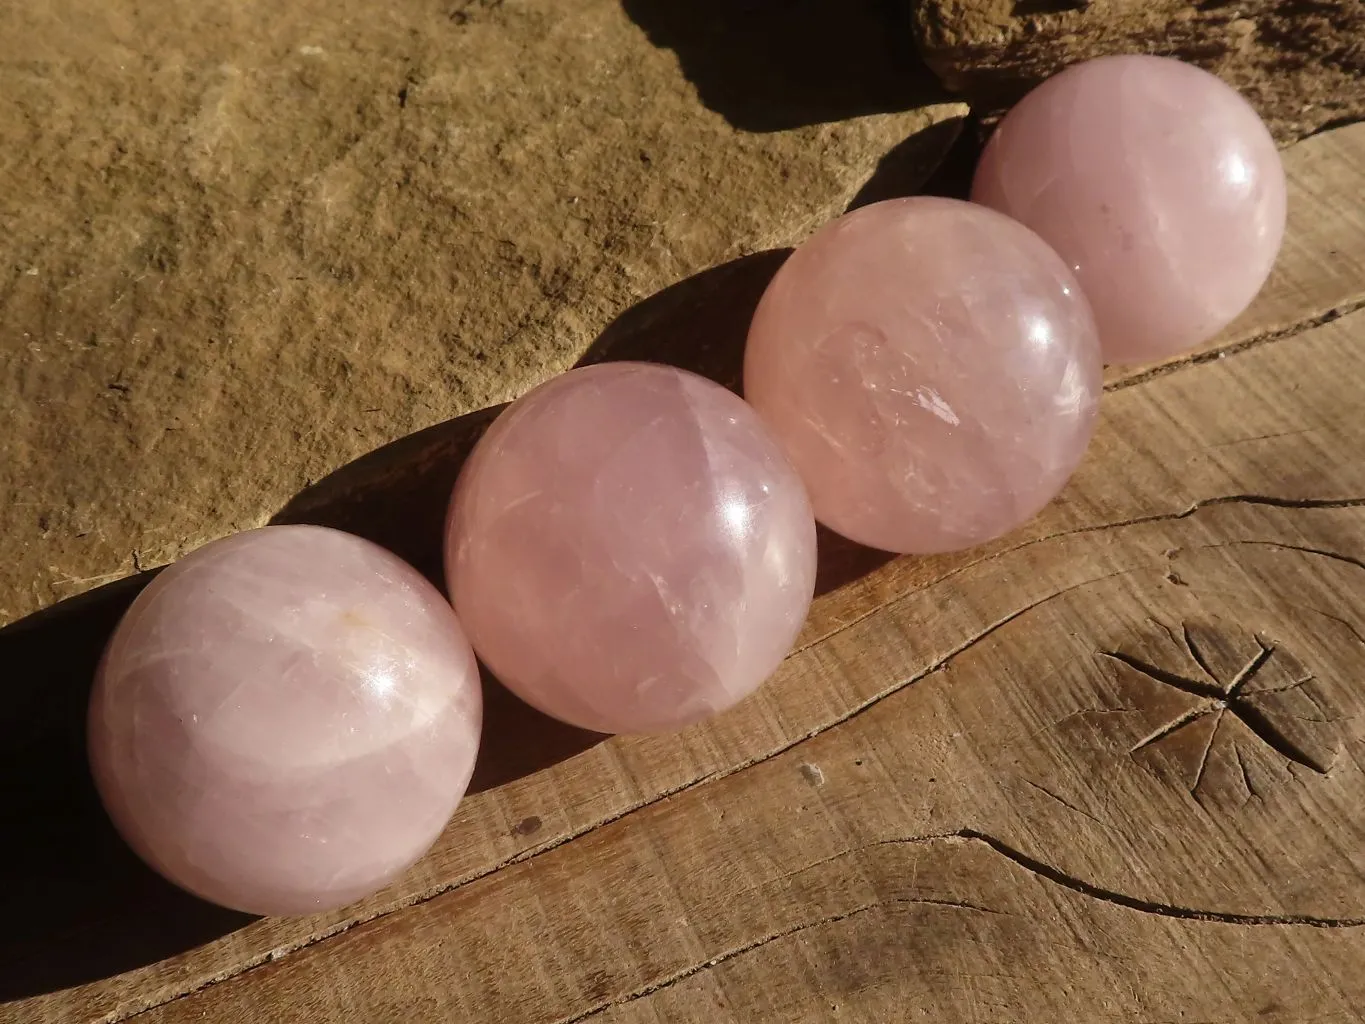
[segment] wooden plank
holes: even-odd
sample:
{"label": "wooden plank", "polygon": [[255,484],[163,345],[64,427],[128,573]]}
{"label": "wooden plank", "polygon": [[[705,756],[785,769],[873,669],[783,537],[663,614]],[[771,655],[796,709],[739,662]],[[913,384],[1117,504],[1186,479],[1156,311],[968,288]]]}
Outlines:
{"label": "wooden plank", "polygon": [[[674,737],[611,740],[530,775],[522,752],[529,741],[572,746],[571,738],[514,711],[490,715],[486,777],[503,783],[469,798],[432,855],[390,890],[354,908],[310,920],[263,920],[108,979],[85,979],[59,992],[33,992],[0,1008],[0,1019],[22,1021],[114,1020],[162,1003],[161,1019],[271,1019],[266,1004],[279,998],[292,1018],[345,995],[358,1019],[387,1019],[375,992],[407,993],[418,1019],[441,1019],[464,999],[527,1020],[568,1018],[615,999],[621,1013],[644,1014],[651,1000],[625,997],[683,972],[659,1005],[720,983],[694,967],[717,957],[741,971],[740,949],[782,927],[802,930],[764,943],[767,957],[886,920],[879,943],[894,947],[897,929],[932,929],[946,911],[897,903],[857,910],[878,891],[921,899],[865,865],[858,845],[944,833],[914,856],[954,860],[979,829],[1025,859],[992,848],[983,882],[969,872],[957,900],[994,878],[994,890],[1036,889],[1027,917],[1050,921],[1046,907],[1100,902],[1137,914],[1125,901],[1226,916],[1354,919],[1360,900],[1353,834],[1314,838],[1310,828],[1348,830],[1355,792],[1349,757],[1323,781],[1308,767],[1289,768],[1245,743],[1211,748],[1204,780],[1193,786],[1190,750],[1161,744],[1101,798],[1086,788],[1127,763],[1125,749],[1188,709],[1188,695],[1096,674],[1095,651],[1135,652],[1155,660],[1177,602],[1195,628],[1258,614],[1250,635],[1289,636],[1295,658],[1325,657],[1320,675],[1339,682],[1353,661],[1352,631],[1364,631],[1352,559],[1365,560],[1356,508],[1365,492],[1365,425],[1358,413],[1364,314],[1139,381],[1108,396],[1094,453],[1064,497],[1027,531],[987,550],[947,559],[899,560],[821,598],[802,646],[758,699],[711,724]],[[1235,933],[1282,957],[1359,956],[1327,927],[1293,924],[1292,941],[1266,930]],[[770,872],[814,854],[834,859],[825,883],[839,890],[865,876],[872,888],[803,902],[778,885]],[[1237,818],[1199,824],[1229,792],[1227,760],[1241,755],[1260,796]],[[70,923],[77,936],[117,946],[134,926],[91,890],[91,916]],[[1225,933],[1182,914],[1157,913],[1167,956]],[[1044,727],[1049,717],[1119,744],[1083,764]],[[460,939],[486,915],[501,957],[478,968]],[[33,962],[61,956],[68,937],[52,930],[25,944],[23,928],[9,941]],[[449,971],[422,949],[443,921],[451,957],[473,973]],[[1246,838],[1291,810],[1306,820],[1249,851]],[[1145,710],[1129,714],[1094,702],[1101,678],[1115,700],[1137,687]],[[1304,698],[1341,702],[1342,756],[1353,753],[1349,693]],[[1307,771],[1314,787],[1301,807],[1279,789]],[[846,996],[867,1015],[880,997],[867,981]],[[346,952],[371,937],[394,953],[375,960]],[[1331,756],[1336,741],[1297,738],[1310,759]],[[850,789],[831,818],[833,764]],[[1115,710],[1123,731],[1111,733],[1085,716]],[[1034,959],[1055,934],[1035,930],[1023,945]],[[622,932],[598,902],[640,922]],[[172,905],[225,930],[240,923]],[[150,904],[153,930],[168,906],[160,894]],[[1217,865],[1218,871],[1191,870],[1191,851]],[[1132,948],[1140,933],[1119,931],[1114,948]],[[1289,614],[1297,607],[1327,609],[1301,622]],[[547,876],[577,895],[562,903]],[[649,872],[622,856],[654,856]],[[1141,625],[1165,608],[1164,630]],[[59,624],[42,653],[71,633]],[[950,696],[976,692],[980,701],[955,704]],[[1220,543],[1224,555],[1186,555]],[[807,789],[772,782],[787,772]],[[777,987],[803,992],[779,971]],[[1084,883],[1078,892],[1047,873]],[[502,976],[509,959],[526,973]],[[713,875],[726,885],[696,888]]]}
{"label": "wooden plank", "polygon": [[[791,658],[763,703],[808,736],[521,863],[151,1011],[149,1023],[307,1019],[589,1021],[1049,1020],[1126,1021],[1357,1021],[1365,988],[1365,823],[1360,816],[1365,725],[1365,497],[1316,499],[1226,494],[1195,509],[1050,537],[979,562],[954,577],[894,601]],[[1286,379],[1289,419],[1360,418],[1334,382],[1363,368],[1365,312],[1283,344],[1262,347],[1116,396],[1104,427],[1109,436],[1186,402],[1198,435],[1237,416],[1247,392]],[[1252,480],[1261,472],[1256,455],[1227,456]]]}

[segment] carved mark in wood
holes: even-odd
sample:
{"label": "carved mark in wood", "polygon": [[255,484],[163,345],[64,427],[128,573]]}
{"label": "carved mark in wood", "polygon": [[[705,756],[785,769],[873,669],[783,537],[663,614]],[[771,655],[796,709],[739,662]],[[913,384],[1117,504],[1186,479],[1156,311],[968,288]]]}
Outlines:
{"label": "carved mark in wood", "polygon": [[[1177,671],[1121,651],[1101,652],[1103,656],[1159,684],[1196,699],[1194,703],[1134,742],[1127,753],[1136,758],[1155,746],[1187,732],[1201,744],[1189,792],[1197,796],[1215,751],[1226,746],[1227,759],[1237,766],[1248,797],[1257,796],[1241,745],[1227,733],[1230,720],[1238,721],[1253,738],[1284,761],[1325,777],[1331,769],[1332,761],[1295,738],[1304,722],[1330,726],[1341,720],[1320,704],[1310,688],[1315,679],[1286,651],[1256,634],[1254,650],[1233,672],[1218,672],[1188,626],[1183,629],[1183,646],[1200,672]],[[1292,668],[1290,682],[1266,687],[1257,681],[1269,676],[1273,660],[1288,662],[1275,668]],[[1293,691],[1315,709],[1310,715],[1296,714],[1275,696],[1288,694]],[[1165,630],[1174,639],[1175,631]]]}

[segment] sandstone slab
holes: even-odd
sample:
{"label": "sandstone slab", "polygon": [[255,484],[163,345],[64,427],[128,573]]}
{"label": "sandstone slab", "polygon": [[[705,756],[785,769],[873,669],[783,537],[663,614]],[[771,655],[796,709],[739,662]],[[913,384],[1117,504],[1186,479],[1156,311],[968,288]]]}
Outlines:
{"label": "sandstone slab", "polygon": [[[839,22],[847,53],[824,69],[839,90],[764,93],[770,116],[755,114],[744,47],[760,22],[731,39],[718,4],[692,29],[654,4],[608,0],[423,0],[387,6],[352,0],[245,1],[224,6],[126,0],[57,0],[0,6],[0,495],[0,529],[7,555],[0,573],[0,625],[234,531],[264,524],[301,489],[370,450],[438,422],[511,398],[573,364],[605,325],[642,298],[719,262],[796,241],[847,204],[906,137],[964,116],[931,79],[896,67],[892,54],[852,43],[887,36],[879,4],[854,4]],[[817,4],[779,5],[811,41],[822,26]],[[925,134],[924,164],[931,167],[952,133]],[[791,50],[772,57],[775,76]]]}

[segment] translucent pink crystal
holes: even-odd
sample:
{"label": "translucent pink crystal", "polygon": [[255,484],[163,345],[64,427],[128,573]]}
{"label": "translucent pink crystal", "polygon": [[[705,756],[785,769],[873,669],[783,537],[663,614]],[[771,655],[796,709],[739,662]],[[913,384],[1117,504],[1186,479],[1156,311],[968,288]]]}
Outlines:
{"label": "translucent pink crystal", "polygon": [[896,552],[930,553],[969,547],[1001,535],[1028,519],[1058,492],[1081,459],[1093,427],[1102,371],[1092,317],[1071,273],[1053,251],[1028,229],[985,207],[946,199],[912,198],[870,205],[829,224],[798,249],[776,276],[761,302],[749,334],[744,376],[746,397],[784,443],[809,488],[817,519],[860,543]]}
{"label": "translucent pink crystal", "polygon": [[1127,363],[1160,359],[1186,351],[1213,336],[1249,305],[1271,271],[1283,236],[1286,208],[1286,179],[1275,144],[1257,114],[1237,92],[1212,75],[1179,61],[1147,56],[1117,56],[1081,63],[1044,82],[1011,110],[986,148],[974,181],[973,198],[1021,220],[1048,241],[1074,269],[1094,311],[1106,362]]}
{"label": "translucent pink crystal", "polygon": [[479,655],[501,681],[532,706],[579,727],[613,734],[675,729],[729,707],[753,691],[780,663],[800,629],[812,596],[815,570],[814,525],[807,496],[795,471],[749,407],[724,388],[692,374],[657,364],[613,363],[572,370],[526,395],[501,415],[475,449],[457,483],[448,524],[446,563],[452,599]]}
{"label": "translucent pink crystal", "polygon": [[318,527],[281,525],[212,542],[164,571],[140,594],[115,632],[100,668],[90,705],[89,742],[94,778],[115,825],[137,853],[171,881],[209,900],[255,914],[302,914],[342,905],[377,890],[417,860],[443,829],[469,782],[478,745],[481,705],[477,665],[450,607],[431,584],[392,554],[358,537]]}

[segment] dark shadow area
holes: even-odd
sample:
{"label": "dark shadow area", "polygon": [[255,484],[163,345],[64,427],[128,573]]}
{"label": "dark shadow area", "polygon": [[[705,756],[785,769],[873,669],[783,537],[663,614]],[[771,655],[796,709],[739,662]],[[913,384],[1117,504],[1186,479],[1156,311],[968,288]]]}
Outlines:
{"label": "dark shadow area", "polygon": [[498,405],[447,421],[387,444],[340,468],[299,493],[271,520],[272,524],[308,523],[343,530],[373,541],[409,562],[445,592],[442,549],[446,509],[458,473],[484,431],[504,408]]}
{"label": "dark shadow area", "polygon": [[88,771],[85,744],[86,705],[99,655],[119,618],[153,573],[144,573],[72,599],[0,631],[0,663],[4,671],[4,700],[0,710],[0,872],[5,881],[3,905],[4,930],[0,937],[0,1002],[72,986],[154,963],[238,929],[253,918],[203,902],[159,878],[124,845],[104,813]]}
{"label": "dark shadow area", "polygon": [[708,377],[737,392],[741,390],[744,345],[753,315],[766,288],[790,254],[790,248],[759,252],[718,266],[677,283],[645,299],[616,317],[578,361],[580,366],[609,361],[648,361],[669,364]]}
{"label": "dark shadow area", "polygon": [[739,129],[763,133],[869,114],[908,109],[941,92],[914,52],[910,21],[911,5],[905,0],[621,0],[626,14],[645,31],[652,44],[674,51],[687,78],[696,86],[702,102]]}
{"label": "dark shadow area", "polygon": [[[956,119],[937,122],[927,128],[908,137],[896,146],[880,160],[876,169],[848,206],[849,211],[878,202],[919,194],[947,194],[925,184],[937,180],[948,164],[953,162],[964,141],[963,120]],[[952,174],[961,174],[961,169],[954,166]],[[966,172],[969,187],[971,169]],[[965,193],[955,198],[965,198]],[[976,163],[973,156],[971,166]]]}
{"label": "dark shadow area", "polygon": [[481,664],[484,704],[483,738],[468,794],[480,793],[530,775],[576,756],[610,737],[564,723],[541,713],[523,702],[504,687]]}
{"label": "dark shadow area", "polygon": [[965,200],[969,198],[973,175],[989,133],[975,118],[970,118],[961,124],[956,139],[933,171],[924,178],[916,191],[920,194]]}
{"label": "dark shadow area", "polygon": [[865,546],[835,533],[822,525],[817,524],[817,540],[818,558],[815,591],[816,597],[832,592],[873,572],[896,558],[895,554]]}

